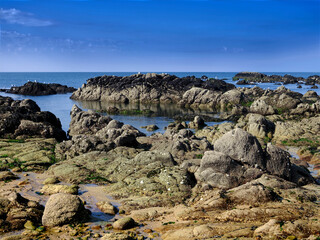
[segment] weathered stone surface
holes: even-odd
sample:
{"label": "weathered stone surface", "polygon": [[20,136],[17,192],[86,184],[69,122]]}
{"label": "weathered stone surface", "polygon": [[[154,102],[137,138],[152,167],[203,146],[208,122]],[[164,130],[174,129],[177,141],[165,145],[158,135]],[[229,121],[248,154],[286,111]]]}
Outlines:
{"label": "weathered stone surface", "polygon": [[40,192],[47,195],[50,195],[58,193],[64,193],[77,195],[79,187],[76,185],[69,185],[71,186],[66,185],[50,184],[46,184],[45,187],[44,185],[40,191]]}
{"label": "weathered stone surface", "polygon": [[14,192],[9,191],[7,192],[0,192],[0,232],[5,232],[22,229],[24,228],[24,224],[28,221],[30,221],[36,224],[40,224],[43,211],[43,207],[37,203],[29,200],[23,197],[19,194]]}
{"label": "weathered stone surface", "polygon": [[50,112],[41,111],[37,104],[33,101],[28,99],[20,101],[21,100],[13,100],[12,98],[0,96],[0,137],[5,138],[14,138],[19,137],[21,138],[36,137],[55,138],[59,141],[66,139],[66,133],[62,130],[60,121],[55,115]]}
{"label": "weathered stone surface", "polygon": [[124,217],[126,218],[122,218],[118,220],[112,224],[113,228],[119,230],[125,230],[131,228],[132,228],[136,225],[135,220],[130,217]]}
{"label": "weathered stone surface", "polygon": [[56,148],[56,153],[58,158],[63,159],[71,158],[91,151],[108,151],[113,149],[118,146],[122,146],[135,147],[139,144],[136,139],[137,137],[146,135],[130,125],[125,125],[122,123],[112,119],[91,111],[85,112],[75,105],[74,105],[71,111],[71,120],[69,134],[73,139],[60,143]]}
{"label": "weathered stone surface", "polygon": [[250,107],[250,111],[254,113],[257,113],[263,115],[271,115],[275,113],[275,112],[272,106],[268,105],[265,101],[261,99],[256,99],[258,100],[254,101]]}
{"label": "weathered stone surface", "polygon": [[116,207],[114,206],[109,202],[108,202],[102,201],[104,202],[99,202],[96,204],[99,209],[104,213],[111,215],[115,215],[118,211]]}
{"label": "weathered stone surface", "polygon": [[73,99],[82,100],[96,100],[112,102],[160,102],[167,103],[171,102],[175,103],[179,101],[184,93],[185,92],[193,87],[201,87],[207,89],[218,91],[226,91],[234,88],[234,85],[225,82],[220,80],[210,79],[212,80],[203,81],[199,78],[191,77],[187,77],[179,78],[173,75],[163,74],[156,74],[152,73],[147,75],[139,74],[124,77],[108,76],[103,76],[90,79],[70,97]]}
{"label": "weathered stone surface", "polygon": [[53,152],[54,147],[57,142],[55,139],[31,138],[32,139],[20,140],[0,139],[0,156],[2,156],[0,159],[0,168],[7,169],[12,169],[16,168],[20,171],[43,171],[47,169],[50,165],[54,164],[55,160]]}
{"label": "weathered stone surface", "polygon": [[227,133],[220,138],[215,142],[214,147],[215,151],[221,152],[240,162],[247,164],[251,166],[257,166],[261,168],[265,168],[266,162],[264,158],[264,153],[262,149],[260,144],[255,137],[243,130],[238,128]]}
{"label": "weathered stone surface", "polygon": [[239,161],[232,158],[224,153],[219,152],[215,151],[206,151],[201,161],[201,164],[195,175],[198,181],[208,184],[214,187],[223,188],[227,189],[238,186],[261,176],[262,172],[258,169],[250,167],[251,166],[246,167]]}
{"label": "weathered stone surface", "polygon": [[267,152],[269,156],[266,166],[267,170],[272,173],[272,174],[289,180],[291,176],[291,172],[290,154],[287,152],[275,146],[270,143],[268,143],[267,148]]}
{"label": "weathered stone surface", "polygon": [[52,227],[67,224],[83,222],[87,220],[89,216],[90,212],[89,210],[85,209],[83,204],[81,200],[78,196],[73,195],[64,193],[56,193],[58,194],[51,195],[46,204],[43,216],[42,217],[42,224],[45,226]]}

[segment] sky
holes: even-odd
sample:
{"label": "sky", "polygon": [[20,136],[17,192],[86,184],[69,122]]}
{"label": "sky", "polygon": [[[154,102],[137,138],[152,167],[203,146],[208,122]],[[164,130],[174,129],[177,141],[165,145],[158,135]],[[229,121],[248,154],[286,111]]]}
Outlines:
{"label": "sky", "polygon": [[60,72],[98,72],[226,72],[249,71],[272,72],[320,72],[320,0],[0,0],[0,72]]}

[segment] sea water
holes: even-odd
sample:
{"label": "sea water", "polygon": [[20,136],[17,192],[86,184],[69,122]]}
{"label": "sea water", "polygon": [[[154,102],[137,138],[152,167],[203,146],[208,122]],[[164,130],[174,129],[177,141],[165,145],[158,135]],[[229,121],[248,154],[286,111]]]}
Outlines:
{"label": "sea water", "polygon": [[[126,76],[136,74],[135,72],[51,72],[26,72],[10,73],[0,72],[0,89],[7,89],[13,86],[20,86],[29,81],[45,83],[57,83],[78,88],[88,79],[93,77],[105,75]],[[33,100],[38,104],[42,111],[50,111],[56,115],[61,121],[63,129],[67,131],[69,127],[70,119],[70,111],[73,105],[76,104],[85,110],[89,109],[96,110],[101,110],[101,103],[92,104],[75,101],[70,99],[71,94],[61,94],[45,96],[27,96],[3,93],[3,91],[0,95],[5,96],[9,96],[16,100],[28,98]],[[151,116],[140,116],[112,115],[112,118],[134,126],[146,134],[151,135],[145,129],[141,129],[141,126],[156,124],[159,128],[158,132],[163,132],[168,123],[174,121],[173,116],[177,114],[182,114],[181,109],[170,106],[171,107],[170,111],[165,111],[162,107],[162,111],[155,111],[155,114]],[[190,76],[200,77],[204,75],[210,78],[225,79],[226,82],[235,84],[236,82],[231,79],[237,72],[169,72],[169,74],[173,74],[179,77]],[[267,72],[268,75],[282,75],[289,74],[298,77],[302,77],[306,78],[312,75],[320,75],[320,72]],[[320,85],[318,89],[311,89],[311,86],[301,84],[302,88],[297,88],[297,84],[287,84],[285,87],[303,94],[310,90],[315,90],[320,96]],[[258,86],[264,89],[275,89],[279,87],[279,85],[272,83],[259,83]],[[256,85],[241,85],[240,87],[252,87]],[[208,125],[218,124],[213,122],[208,123]]]}

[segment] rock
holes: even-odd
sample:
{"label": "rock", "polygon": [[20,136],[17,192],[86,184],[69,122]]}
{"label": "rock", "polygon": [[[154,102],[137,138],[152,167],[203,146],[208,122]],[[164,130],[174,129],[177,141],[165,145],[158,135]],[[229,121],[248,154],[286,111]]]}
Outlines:
{"label": "rock", "polygon": [[68,87],[65,85],[58,84],[52,83],[54,84],[48,84],[36,82],[28,82],[23,85],[24,86],[12,87],[8,90],[6,92],[13,94],[27,95],[36,96],[59,94],[70,93],[76,91],[76,89],[72,87]]}
{"label": "rock", "polygon": [[41,221],[41,217],[43,213],[43,206],[39,205],[37,202],[31,201],[23,197],[19,194],[14,192],[8,191],[2,191],[0,194],[0,206],[1,212],[0,223],[0,232],[6,232],[23,229],[26,222],[31,221],[26,225],[31,228],[31,223],[38,225]]}
{"label": "rock", "polygon": [[0,156],[9,156],[5,158],[0,158],[0,168],[9,169],[20,172],[22,171],[33,171],[42,172],[48,168],[51,165],[55,163],[55,158],[52,151],[54,147],[57,142],[55,139],[32,138],[24,140],[0,140]]}
{"label": "rock", "polygon": [[272,174],[288,180],[290,180],[291,176],[291,171],[290,154],[287,152],[275,146],[270,143],[268,143],[267,148],[267,152],[269,155],[266,165],[267,170]]}
{"label": "rock", "polygon": [[275,127],[274,123],[268,120],[263,116],[258,114],[249,114],[245,117],[248,119],[248,122],[245,128],[243,129],[245,130],[256,137],[264,140],[266,138],[271,138],[273,135],[275,128]]}
{"label": "rock", "polygon": [[49,184],[54,184],[59,182],[59,180],[57,178],[53,177],[48,177],[50,178],[46,178],[43,182],[42,184],[46,185]]}
{"label": "rock", "polygon": [[56,193],[58,194],[51,195],[46,204],[43,216],[42,217],[42,223],[44,226],[51,227],[67,224],[77,223],[86,221],[89,217],[90,211],[85,209],[83,204],[79,197],[70,194],[62,193]]}
{"label": "rock", "polygon": [[59,141],[62,141],[66,139],[66,134],[62,129],[60,120],[56,116],[50,112],[41,111],[37,104],[33,101],[28,99],[20,101],[21,100],[13,100],[12,98],[0,96],[0,138],[9,138],[13,139],[18,137],[26,139],[27,138],[34,137],[55,138]]}
{"label": "rock", "polygon": [[188,126],[189,128],[198,129],[205,127],[206,125],[204,121],[201,117],[197,116],[196,116],[192,122],[190,122]]}
{"label": "rock", "polygon": [[113,228],[119,230],[124,230],[129,229],[135,227],[136,224],[134,220],[130,217],[124,217],[126,218],[122,218],[118,220],[112,224]]}
{"label": "rock", "polygon": [[0,172],[0,181],[5,181],[12,180],[20,178],[11,172],[9,171],[3,171],[5,172]]}
{"label": "rock", "polygon": [[69,134],[72,138],[71,140],[60,143],[56,148],[56,153],[60,159],[71,158],[92,151],[108,151],[120,146],[136,147],[140,144],[137,141],[137,137],[146,136],[135,128],[129,125],[125,125],[122,123],[94,112],[85,112],[75,105],[74,105],[71,111],[71,120]]}
{"label": "rock", "polygon": [[224,153],[229,156],[233,159],[243,163],[249,164],[251,166],[257,166],[261,168],[265,168],[266,162],[264,158],[264,153],[262,149],[260,144],[256,138],[247,132],[239,128],[237,128],[225,134],[215,142],[214,147],[215,151],[219,152]]}
{"label": "rock", "polygon": [[109,202],[108,202],[102,201],[104,202],[99,202],[96,204],[99,209],[104,213],[111,215],[115,215],[118,211],[116,207],[114,206]]}
{"label": "rock", "polygon": [[197,138],[191,130],[184,129],[176,130],[176,128],[170,129],[168,128],[164,134],[157,134],[147,138],[139,138],[139,142],[142,144],[147,144],[152,146],[150,150],[158,150],[166,152],[170,152],[174,157],[178,163],[180,163],[185,160],[195,158],[200,155],[202,155],[205,151],[213,149],[212,145],[204,138]]}
{"label": "rock", "polygon": [[35,230],[36,228],[36,227],[33,222],[32,223],[29,219],[24,225],[25,228],[29,230]]}
{"label": "rock", "polygon": [[146,128],[147,131],[154,131],[159,129],[160,128],[156,125],[150,125],[143,127]]}
{"label": "rock", "polygon": [[78,189],[80,188],[76,185],[72,185],[70,186],[66,185],[50,184],[46,184],[45,187],[44,185],[40,191],[40,192],[47,195],[53,195],[51,194],[61,193],[74,194],[74,195],[78,194]]}
{"label": "rock", "polygon": [[260,99],[256,100],[255,100],[250,107],[250,111],[254,113],[257,113],[263,115],[271,115],[275,113],[275,112],[272,106],[268,105],[264,100]]}
{"label": "rock", "polygon": [[213,151],[206,151],[201,161],[201,164],[198,170],[196,171],[195,176],[198,181],[208,184],[214,187],[229,189],[238,186],[261,176],[262,172],[257,169],[248,167],[244,167],[241,162],[233,159],[229,156],[221,152]]}
{"label": "rock", "polygon": [[193,76],[179,78],[173,75],[149,73],[145,75],[139,74],[124,77],[110,76],[102,76],[89,79],[85,85],[72,94],[71,98],[77,100],[96,100],[111,102],[149,102],[176,103],[181,100],[182,96],[185,92],[193,87],[200,87],[214,91],[226,91],[235,88],[233,84],[228,84],[221,80],[212,79],[205,81],[202,80]]}

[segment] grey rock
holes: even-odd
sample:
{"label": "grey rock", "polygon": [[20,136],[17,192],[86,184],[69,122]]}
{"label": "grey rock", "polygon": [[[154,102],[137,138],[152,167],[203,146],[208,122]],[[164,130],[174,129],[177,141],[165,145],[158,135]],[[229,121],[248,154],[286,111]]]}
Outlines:
{"label": "grey rock", "polygon": [[88,219],[90,211],[85,209],[80,197],[69,194],[61,193],[57,194],[51,195],[46,204],[43,216],[42,217],[42,223],[44,226],[51,227],[74,223],[84,222]]}
{"label": "grey rock", "polygon": [[264,153],[262,149],[260,144],[256,138],[247,132],[239,128],[237,128],[230,131],[225,134],[215,142],[214,147],[215,151],[221,152],[240,162],[248,164],[254,167],[256,166],[264,169],[266,164],[264,157]]}

